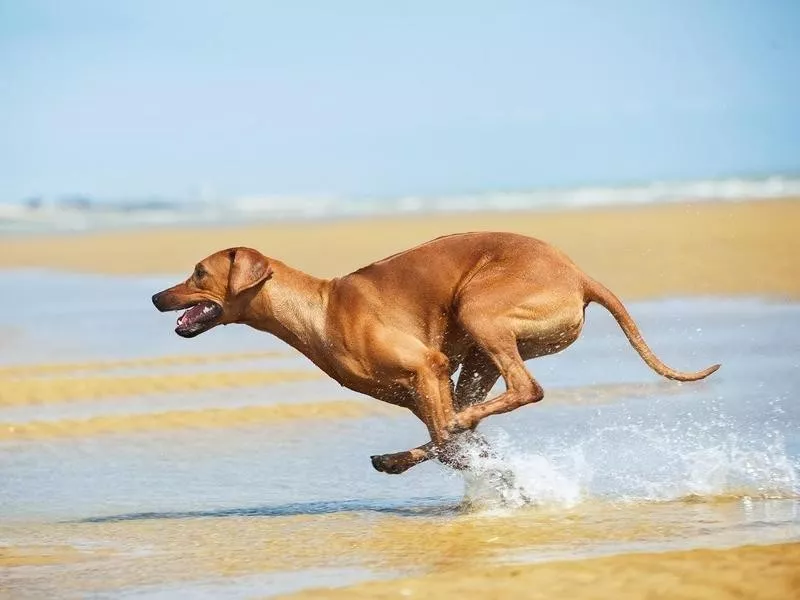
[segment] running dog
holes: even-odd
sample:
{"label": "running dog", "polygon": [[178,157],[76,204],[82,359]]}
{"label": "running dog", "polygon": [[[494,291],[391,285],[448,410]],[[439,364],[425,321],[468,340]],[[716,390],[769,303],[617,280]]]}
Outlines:
{"label": "running dog", "polygon": [[[593,301],[608,309],[643,360],[659,375],[682,382],[703,379],[720,368],[718,364],[690,374],[669,368],[650,350],[623,304],[611,291],[582,272],[565,254],[543,241],[517,234],[480,232],[444,236],[373,263],[343,277],[323,281],[247,247],[220,250],[199,262],[187,280],[152,296],[158,311],[182,311],[175,332],[188,339],[218,326],[237,322],[273,334],[298,350],[344,387],[411,410],[426,425],[432,441],[410,450],[371,457],[377,471],[396,474],[433,457],[455,468],[465,468],[455,442],[488,416],[508,412],[543,399],[543,390],[526,368],[525,360],[558,352],[576,341],[583,327],[585,307]],[[487,401],[486,397],[500,376],[504,380],[506,391]],[[462,367],[455,385],[451,376]]]}

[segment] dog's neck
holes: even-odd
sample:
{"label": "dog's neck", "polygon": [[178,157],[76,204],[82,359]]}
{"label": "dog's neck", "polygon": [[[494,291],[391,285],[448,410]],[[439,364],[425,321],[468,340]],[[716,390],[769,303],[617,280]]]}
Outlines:
{"label": "dog's neck", "polygon": [[[273,270],[273,275],[262,287],[258,294],[252,301],[252,308],[243,315],[241,322],[263,331],[271,333],[286,343],[292,346],[314,361],[317,354],[314,349],[324,340],[325,318],[327,308],[330,282],[291,268],[279,261],[272,260],[269,265]],[[259,315],[251,318],[250,315]]]}

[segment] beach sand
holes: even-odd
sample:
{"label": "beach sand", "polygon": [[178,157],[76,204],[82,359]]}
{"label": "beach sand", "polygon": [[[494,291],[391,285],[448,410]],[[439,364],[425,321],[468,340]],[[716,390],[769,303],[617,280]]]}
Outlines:
{"label": "beach sand", "polygon": [[[372,473],[367,454],[416,440],[406,411],[373,403],[338,388],[284,345],[239,347],[241,342],[272,343],[262,334],[207,335],[175,355],[160,350],[170,335],[142,292],[137,305],[139,359],[113,354],[115,340],[104,340],[103,333],[120,317],[97,315],[101,351],[112,349],[102,361],[82,354],[80,342],[58,337],[91,334],[92,319],[38,338],[29,333],[48,310],[0,323],[0,350],[12,361],[0,365],[0,433],[12,485],[0,491],[10,509],[0,546],[0,580],[20,598],[128,590],[199,597],[254,597],[301,589],[296,598],[787,598],[800,596],[800,544],[800,527],[798,499],[761,487],[786,457],[778,450],[740,445],[700,470],[757,471],[755,505],[727,488],[709,484],[708,502],[678,495],[676,502],[645,501],[607,505],[594,499],[573,509],[529,510],[489,519],[451,510],[453,483],[428,464],[405,480]],[[438,235],[467,230],[506,230],[537,236],[563,249],[585,270],[628,301],[688,297],[765,297],[769,302],[800,299],[800,201],[680,204],[538,213],[440,215],[216,228],[158,229],[0,239],[0,269],[40,268],[43,280],[58,271],[171,279],[185,276],[199,258],[225,246],[250,245],[293,266],[320,276],[336,276]],[[689,423],[707,397],[723,399],[740,412],[727,426],[739,436],[762,430],[766,399],[785,397],[793,382],[791,335],[782,337],[774,355],[769,350],[777,332],[789,332],[797,314],[777,304],[768,317],[760,306],[722,304],[707,308],[701,319],[696,304],[680,314],[680,304],[636,310],[662,350],[688,368],[701,367],[727,347],[739,350],[712,381],[685,387],[653,378],[628,347],[612,320],[593,316],[569,364],[582,366],[563,385],[547,385],[547,407],[508,420],[544,436],[578,419],[595,419],[595,406],[629,402],[642,422]],[[683,456],[669,454],[698,440],[651,428],[626,438],[611,416],[600,449],[620,438],[619,455],[599,456],[592,465],[601,480],[649,451],[665,455],[662,472]],[[348,501],[373,494],[379,498],[435,496],[432,514],[413,498],[399,510],[371,500],[353,507]],[[21,360],[21,347],[64,343],[64,360]],[[727,442],[712,437],[689,449],[705,461]],[[648,483],[672,490],[687,474],[669,474]],[[626,363],[621,367],[602,332],[611,332]],[[788,432],[798,416],[789,405],[779,418]],[[59,303],[59,279],[45,300]],[[334,591],[324,587],[381,578]],[[121,520],[81,521],[109,514]],[[198,347],[215,348],[210,354],[190,354]],[[295,579],[284,585],[275,572]],[[322,504],[302,504],[311,495]],[[332,569],[329,579],[313,574]],[[627,443],[636,456],[623,454]]]}
{"label": "beach sand", "polygon": [[800,298],[800,236],[796,235],[800,217],[800,202],[794,200],[676,204],[555,212],[434,215],[308,223],[287,223],[221,228],[158,229],[0,239],[0,268],[35,267],[113,274],[165,274],[186,276],[198,260],[219,249],[237,245],[251,246],[294,267],[322,277],[342,275],[368,263],[440,235],[473,230],[518,232],[545,240],[567,252],[588,274],[602,281],[625,300],[673,296],[757,294],[778,297]]}
{"label": "beach sand", "polygon": [[656,553],[646,553],[540,564],[458,569],[418,578],[364,583],[341,590],[311,590],[283,597],[295,600],[328,599],[343,600],[411,598],[422,600],[446,598],[473,599],[504,598],[554,599],[559,598],[579,598],[589,600],[660,598],[673,600],[708,599],[788,600],[800,594],[800,544],[781,544],[770,546],[748,546],[723,550],[704,549]]}
{"label": "beach sand", "polygon": [[[632,504],[624,510],[609,504],[574,510],[523,510],[503,515],[451,514],[444,518],[425,513],[364,518],[360,513],[273,515],[256,511],[251,515],[225,511],[178,514],[131,515],[121,520],[67,521],[6,527],[4,547],[0,547],[0,570],[19,598],[69,597],[96,594],[108,597],[125,590],[139,597],[168,597],[182,593],[184,597],[264,597],[264,589],[281,590],[280,574],[290,574],[292,581],[283,586],[301,590],[287,598],[309,599],[382,598],[604,598],[752,599],[789,600],[800,590],[800,543],[734,546],[712,535],[701,542],[712,549],[691,549],[692,541],[735,519],[740,509],[734,501],[713,503],[646,505]],[[352,579],[376,579],[337,589],[321,587],[319,571],[340,572],[334,586]],[[657,547],[667,534],[685,538],[677,547]],[[576,542],[608,545],[598,553],[576,549]],[[538,547],[529,560],[515,553]],[[640,548],[638,552],[619,552],[626,543]]]}

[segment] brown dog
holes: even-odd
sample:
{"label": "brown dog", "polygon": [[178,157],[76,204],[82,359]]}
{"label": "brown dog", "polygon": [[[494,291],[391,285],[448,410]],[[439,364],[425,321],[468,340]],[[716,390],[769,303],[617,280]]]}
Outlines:
{"label": "brown dog", "polygon": [[[152,296],[153,304],[161,311],[183,310],[175,332],[190,338],[221,324],[242,323],[273,334],[303,353],[329,376],[350,389],[411,410],[428,428],[432,441],[409,451],[371,457],[376,470],[397,474],[431,457],[460,469],[452,435],[473,430],[482,419],[542,400],[544,391],[526,369],[524,360],[557,352],[574,342],[581,332],[586,304],[595,301],[609,310],[644,361],[661,376],[682,381],[700,380],[720,368],[718,364],[696,373],[681,373],[663,364],[644,342],[637,327],[619,299],[601,284],[588,277],[564,254],[540,240],[509,233],[466,233],[442,237],[374,263],[341,278],[322,280],[291,268],[252,249],[240,247],[219,251],[200,262],[188,280]],[[503,377],[507,390],[487,402],[486,396],[499,377]],[[451,377],[460,365],[461,371],[454,387]]]}

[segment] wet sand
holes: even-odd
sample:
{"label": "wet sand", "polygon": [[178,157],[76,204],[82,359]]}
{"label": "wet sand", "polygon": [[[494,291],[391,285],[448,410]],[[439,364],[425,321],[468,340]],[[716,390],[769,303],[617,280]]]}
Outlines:
{"label": "wet sand", "polygon": [[[800,571],[800,406],[793,400],[800,383],[800,306],[782,301],[800,297],[798,270],[800,202],[678,205],[544,214],[473,215],[204,230],[156,231],[0,240],[0,265],[95,272],[93,276],[58,272],[1,271],[0,342],[0,588],[21,599],[81,596],[155,598],[252,598],[299,592],[301,597],[608,597],[787,598],[800,592],[796,571]],[[153,312],[148,296],[191,267],[198,257],[224,245],[251,244],[318,275],[334,275],[438,234],[469,229],[513,229],[551,240],[623,296],[653,349],[668,363],[687,370],[722,361],[723,369],[705,382],[683,385],[661,380],[645,367],[606,312],[590,306],[583,338],[563,354],[530,362],[546,391],[545,403],[489,420],[482,428],[504,453],[532,505],[502,494],[481,473],[465,480],[430,462],[398,478],[377,474],[369,466],[369,454],[405,449],[426,440],[424,428],[403,410],[377,403],[340,388],[285,345],[245,328],[222,328],[188,342],[173,335],[174,317]]]}
{"label": "wet sand", "polygon": [[[263,406],[244,406],[232,408],[204,408],[165,411],[153,401],[151,409],[139,414],[132,412],[132,405],[119,414],[105,414],[78,419],[61,416],[56,419],[0,422],[0,441],[23,440],[140,432],[148,432],[187,428],[225,428],[247,426],[261,426],[280,424],[288,420],[343,419],[373,416],[407,418],[408,412],[401,408],[375,402],[359,397],[349,400],[332,399],[318,402],[301,402]],[[611,403],[621,397],[631,398],[646,397],[659,392],[662,396],[680,393],[678,388],[658,383],[653,384],[590,386],[548,390],[548,404],[581,405]],[[200,386],[204,391],[260,385],[273,381],[271,376],[241,381],[234,386],[226,386],[227,382],[237,377],[236,373],[223,377],[213,378],[210,385]],[[88,403],[103,396],[71,396],[56,388],[57,392],[46,400],[57,406],[59,402],[78,400]],[[120,403],[130,396],[136,396],[140,389],[134,386],[117,395],[108,394],[113,400]],[[4,404],[0,400],[0,407],[18,406],[19,402]],[[56,409],[56,414],[63,415],[63,411]]]}
{"label": "wet sand", "polygon": [[583,268],[626,299],[689,295],[736,295],[759,294],[781,297],[800,297],[800,237],[795,234],[800,217],[800,202],[793,200],[656,205],[560,212],[465,214],[385,218],[312,223],[286,223],[224,228],[189,228],[0,239],[0,268],[35,267],[112,274],[187,274],[198,260],[218,249],[238,245],[249,245],[290,265],[321,277],[342,275],[361,266],[437,236],[462,231],[512,231],[538,237],[563,249]]}
{"label": "wet sand", "polygon": [[[655,592],[678,598],[791,598],[785,592],[797,589],[800,543],[749,546],[781,541],[768,526],[786,526],[800,507],[796,502],[770,503],[755,500],[747,510],[733,499],[702,503],[683,501],[660,504],[596,504],[575,509],[519,509],[509,514],[469,514],[456,506],[419,501],[401,506],[383,503],[383,513],[370,511],[370,506],[349,503],[175,513],[147,513],[55,523],[18,523],[4,528],[0,562],[6,583],[23,598],[125,593],[141,597],[255,597],[302,589],[297,598],[466,597],[563,597],[564,592],[575,598],[646,597]],[[339,587],[349,580],[378,580],[336,590],[322,587],[326,578]],[[735,543],[746,544],[729,551],[691,551],[692,546],[729,547]],[[731,533],[736,526],[751,530],[745,535]]]}
{"label": "wet sand", "polygon": [[[220,392],[302,382],[313,384],[326,378],[314,369],[279,370],[274,367],[285,357],[299,358],[296,353],[288,351],[165,356],[158,358],[8,365],[0,366],[0,442],[25,439],[75,437],[117,433],[146,432],[197,427],[226,428],[244,426],[262,426],[293,420],[351,418],[371,416],[397,417],[408,416],[407,411],[345,391],[340,398],[328,398],[325,391],[311,391],[312,400],[287,403],[285,399],[256,407],[251,402],[220,408],[218,399],[211,408],[200,402],[171,402],[166,399],[182,393],[195,398],[200,393],[212,396]],[[604,384],[548,389],[548,404],[586,405],[613,402],[620,397],[645,398],[657,393],[663,396],[678,393],[679,389],[663,381],[633,384]],[[72,418],[65,408],[75,404],[84,405],[85,418]],[[2,420],[13,408],[31,417],[22,421]],[[56,418],[41,419],[45,405]],[[109,415],[111,406],[119,409]]]}
{"label": "wet sand", "polygon": [[81,374],[128,369],[155,367],[167,367],[193,365],[223,364],[228,362],[264,358],[271,358],[291,353],[288,349],[285,353],[273,352],[259,352],[204,355],[182,355],[153,358],[120,360],[89,361],[74,363],[68,362],[7,365],[0,366],[0,377],[15,379],[27,377],[39,377],[62,373]]}
{"label": "wet sand", "polygon": [[296,381],[307,379],[320,379],[321,375],[309,371],[285,372],[280,371],[228,372],[221,372],[159,375],[139,375],[92,377],[52,377],[43,379],[35,378],[18,379],[11,377],[2,379],[2,387],[0,391],[0,404],[5,406],[66,401],[81,401],[100,398],[126,396],[151,393],[164,393],[203,389],[249,387],[272,383]]}
{"label": "wet sand", "polygon": [[312,590],[283,597],[295,599],[382,599],[408,597],[421,599],[458,598],[462,599],[511,598],[547,599],[551,598],[618,599],[632,598],[711,599],[716,600],[746,598],[750,600],[784,600],[795,597],[800,591],[800,544],[783,544],[771,546],[748,546],[724,550],[705,549],[675,552],[648,553],[534,565],[496,567],[492,568],[481,567],[449,571],[420,578],[374,582],[352,586],[344,590]]}
{"label": "wet sand", "polygon": [[146,414],[107,415],[78,420],[74,419],[61,419],[54,421],[34,421],[22,423],[0,423],[0,441],[45,438],[79,437],[112,433],[117,434],[136,432],[170,430],[189,428],[232,428],[244,426],[256,426],[275,425],[287,420],[304,420],[350,418],[385,414],[390,411],[379,405],[360,402],[330,401],[332,402],[309,403],[228,409],[213,409],[153,412]]}

